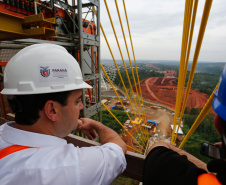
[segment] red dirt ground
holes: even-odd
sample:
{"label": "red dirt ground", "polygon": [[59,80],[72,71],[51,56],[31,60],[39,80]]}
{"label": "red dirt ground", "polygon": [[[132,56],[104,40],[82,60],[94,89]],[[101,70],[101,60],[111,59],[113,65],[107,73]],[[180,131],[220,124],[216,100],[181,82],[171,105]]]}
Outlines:
{"label": "red dirt ground", "polygon": [[[144,98],[147,99],[151,100],[151,102],[165,106],[171,109],[175,109],[176,96],[177,92],[177,87],[175,84],[175,80],[176,80],[174,72],[169,70],[165,77],[152,77],[145,80],[141,81],[141,85],[142,93]],[[191,88],[188,99],[187,104],[186,106],[190,108],[202,108],[205,104],[209,97],[209,96],[203,93],[201,93]],[[185,93],[185,88],[184,90],[184,95]]]}

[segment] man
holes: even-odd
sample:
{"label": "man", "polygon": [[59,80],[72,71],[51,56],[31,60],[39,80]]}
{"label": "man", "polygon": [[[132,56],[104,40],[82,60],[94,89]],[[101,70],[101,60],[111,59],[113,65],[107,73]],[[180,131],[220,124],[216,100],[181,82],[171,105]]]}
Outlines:
{"label": "man", "polygon": [[[149,184],[154,185],[183,185],[217,185],[226,184],[226,162],[223,160],[215,159],[208,163],[207,165],[193,156],[178,148],[166,143],[160,142],[155,144],[151,147],[149,152],[145,160],[144,170],[143,175],[143,184],[145,185]],[[226,65],[223,70],[219,85],[219,89],[215,93],[215,97],[213,101],[212,106],[217,115],[214,121],[216,127],[218,131],[222,137],[222,143],[221,143],[224,155],[226,154]],[[218,142],[216,145],[220,145]]]}
{"label": "man", "polygon": [[[1,93],[7,95],[12,109],[15,113],[15,122],[9,122],[0,127],[0,184],[15,185],[35,184],[62,185],[69,185],[74,184],[79,185],[104,184],[110,184],[118,174],[122,173],[126,166],[125,156],[126,150],[126,145],[121,139],[118,134],[101,123],[87,118],[78,119],[80,111],[84,108],[81,101],[82,89],[91,87],[83,81],[81,71],[77,62],[63,47],[52,44],[36,44],[25,48],[16,54],[8,63],[4,72],[4,88]],[[79,148],[67,143],[63,138],[76,129],[80,130],[86,134],[90,139],[94,139],[98,134],[102,146]]]}

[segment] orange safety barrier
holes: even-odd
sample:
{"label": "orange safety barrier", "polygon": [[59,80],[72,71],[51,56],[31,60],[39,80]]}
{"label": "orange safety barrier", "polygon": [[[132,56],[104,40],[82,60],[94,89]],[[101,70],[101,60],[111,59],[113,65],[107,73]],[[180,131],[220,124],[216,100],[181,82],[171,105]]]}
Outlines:
{"label": "orange safety barrier", "polygon": [[5,148],[1,150],[0,151],[0,159],[1,159],[9,155],[18,151],[25,150],[23,149],[36,148],[40,148],[38,147],[32,147],[17,145],[12,145],[12,146]]}

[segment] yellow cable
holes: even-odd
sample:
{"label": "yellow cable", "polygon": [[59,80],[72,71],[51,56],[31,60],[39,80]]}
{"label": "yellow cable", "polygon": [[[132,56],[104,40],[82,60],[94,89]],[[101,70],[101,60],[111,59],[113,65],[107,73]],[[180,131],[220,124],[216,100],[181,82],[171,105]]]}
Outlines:
{"label": "yellow cable", "polygon": [[135,67],[136,71],[137,79],[139,87],[140,94],[142,103],[143,107],[142,105],[142,111],[144,116],[143,120],[144,118],[143,122],[145,123],[146,126],[147,124],[147,120],[146,118],[144,106],[142,94],[140,83],[138,71],[136,62],[134,49],[133,46],[131,34],[129,24],[127,13],[125,3],[125,1],[123,0],[123,4],[126,18],[127,24],[128,29],[130,38],[131,46],[133,54]]}
{"label": "yellow cable", "polygon": [[[193,35],[195,21],[196,15],[198,4],[198,0],[195,0],[193,12],[191,27],[190,32],[189,39],[188,50],[186,56],[186,63],[185,61],[186,65],[185,70],[183,77],[183,87],[184,87],[186,79],[187,70],[189,61],[189,58],[191,46]],[[182,108],[180,115],[180,119],[179,120],[177,129],[176,134],[176,136],[174,138],[174,143],[175,143],[181,123],[184,113],[185,108],[186,106],[189,93],[189,90],[188,92],[186,88],[186,91],[183,103]]]}
{"label": "yellow cable", "polygon": [[191,11],[192,1],[187,0],[185,4],[184,22],[183,30],[182,43],[181,55],[180,64],[179,74],[178,81],[177,93],[176,100],[175,113],[174,118],[173,129],[172,133],[171,144],[173,144],[174,139],[175,135],[175,131],[177,123],[177,118],[178,118],[181,106],[182,98],[184,89],[182,79],[184,72],[184,67],[187,44],[188,36],[189,25],[188,27],[189,21],[189,16],[191,15]]}
{"label": "yellow cable", "polygon": [[[130,64],[132,74],[133,78],[136,91],[138,99],[138,101],[140,108],[141,116],[143,117],[142,111],[140,103],[139,94],[137,88],[137,86],[133,70],[133,68],[130,57],[128,48],[126,40],[124,31],[120,15],[117,2],[116,0],[115,3],[119,19],[123,35],[126,48]],[[147,141],[149,137],[147,128],[145,128],[141,127],[141,131],[143,132],[145,136],[144,140]],[[130,85],[132,92],[133,90],[131,84]],[[128,79],[129,79],[128,73],[127,75]],[[139,110],[137,106],[138,111],[139,113]],[[116,37],[116,34],[115,35]],[[125,68],[125,65],[124,66]],[[140,116],[139,117],[140,119]]]}
{"label": "yellow cable", "polygon": [[[123,80],[119,69],[114,57],[108,41],[104,31],[101,23],[100,22],[100,27],[103,34],[106,42],[107,44],[112,57],[115,65],[117,69],[119,76],[121,80],[126,93],[129,101],[131,105],[132,111],[133,109],[133,113],[136,117],[136,114],[134,110],[133,105],[127,91],[127,88],[126,88]],[[95,13],[96,15],[96,11],[94,8]],[[133,124],[132,121],[131,123]],[[141,140],[143,141],[142,138]]]}
{"label": "yellow cable", "polygon": [[[125,111],[133,126],[135,125],[132,123],[132,119],[131,118],[126,110],[126,108],[122,102],[121,99],[118,94],[115,88],[114,87],[114,86],[109,78],[109,77],[106,72],[102,64],[100,64],[101,68],[109,82],[115,93],[121,104]],[[144,146],[145,144],[141,137],[140,138],[142,142]],[[137,135],[138,133],[138,132],[136,128],[137,127],[134,127],[136,131]]]}
{"label": "yellow cable", "polygon": [[[182,57],[181,59],[183,64],[182,66],[182,70],[180,71],[180,75],[181,74],[179,78],[180,84],[180,89],[181,93],[179,95],[179,105],[178,114],[180,111],[184,93],[184,88],[185,82],[184,77],[186,77],[188,61],[186,63],[186,57],[188,54],[188,49],[187,51],[188,45],[187,47],[188,42],[190,26],[192,12],[193,2],[191,1],[189,1],[188,8],[188,12],[186,16],[185,31],[185,35],[184,39],[185,39],[183,48],[182,49]],[[175,131],[174,133],[174,140],[173,145],[175,141]],[[176,124],[177,126],[178,120],[178,119],[177,119]],[[178,128],[179,130],[179,127]]]}
{"label": "yellow cable", "polygon": [[[131,46],[133,54],[134,61],[135,65],[137,78],[139,86],[140,94],[143,106],[142,108],[143,110],[144,115],[145,115],[145,111],[144,106],[142,94],[140,83],[138,71],[136,62],[134,49],[133,46],[131,34],[130,29],[128,18],[125,4],[125,1],[123,0],[123,4],[126,18],[127,24],[128,29],[130,38]],[[146,115],[145,118],[144,122],[146,122]]]}
{"label": "yellow cable", "polygon": [[125,130],[134,140],[140,147],[144,150],[144,149],[139,143],[128,131],[122,124],[115,116],[108,108],[105,104],[101,102],[101,103],[106,109],[115,119]]}
{"label": "yellow cable", "polygon": [[[118,6],[117,1],[118,0],[115,0],[115,3],[116,7],[119,20],[121,28],[123,35],[124,40],[126,48],[129,61],[131,69],[133,79],[135,88],[136,90],[138,101],[140,108],[141,109],[141,106],[139,97],[139,93],[137,89],[137,86],[133,70],[132,62],[131,61],[129,52],[126,39],[123,26],[122,23],[122,22]],[[141,113],[142,113],[142,109],[141,111],[140,109]]]}
{"label": "yellow cable", "polygon": [[120,71],[116,62],[113,54],[108,41],[104,31],[101,23],[100,22],[100,27],[105,39],[105,40],[107,44],[112,57],[118,73],[124,88],[129,101],[131,105],[131,107],[135,116],[136,116],[136,111],[135,111],[131,100],[129,94],[128,96],[128,92],[123,80],[121,75]]}
{"label": "yellow cable", "polygon": [[211,7],[212,3],[212,0],[208,1],[206,1],[203,13],[202,20],[200,26],[200,28],[199,35],[198,35],[196,47],[193,59],[193,61],[190,73],[188,82],[186,91],[187,97],[184,98],[188,99],[188,94],[190,90],[192,82],[194,77],[195,69],[197,64],[198,58],[201,48],[202,41],[204,36],[205,30],[207,23]]}
{"label": "yellow cable", "polygon": [[191,135],[196,129],[200,124],[201,122],[211,109],[212,105],[212,102],[214,98],[214,93],[216,90],[217,88],[218,90],[218,84],[212,93],[210,97],[205,105],[199,115],[195,121],[187,134],[180,145],[179,148],[183,147],[183,146],[187,140],[188,140]]}
{"label": "yellow cable", "polygon": [[142,154],[143,156],[143,152],[140,151],[128,145],[126,146]]}
{"label": "yellow cable", "polygon": [[132,122],[132,120],[127,111],[126,112],[126,108],[121,100],[121,99],[118,94],[114,86],[109,78],[109,77],[104,68],[102,64],[100,64],[100,66],[106,77],[114,91],[121,104],[125,111],[127,115],[131,122]]}
{"label": "yellow cable", "polygon": [[110,12],[108,8],[108,6],[106,0],[104,0],[105,6],[107,10],[108,14],[111,24],[114,34],[119,50],[123,63],[125,70],[128,80],[132,94],[133,98],[135,102],[136,107],[138,112],[139,118],[140,120],[140,114],[137,104],[134,94],[130,79],[128,73],[126,66],[121,50],[117,36],[115,30],[111,17]]}
{"label": "yellow cable", "polygon": [[[110,46],[105,33],[101,23],[100,22],[100,27],[103,34],[106,42],[108,46],[110,52],[115,65],[118,73],[121,80],[127,96],[129,101],[131,105],[132,111],[133,109],[133,113],[136,117],[136,114],[132,103],[127,91],[127,88],[126,88],[123,80],[119,69],[114,57],[113,53]],[[96,14],[96,9],[94,8],[95,16]]]}
{"label": "yellow cable", "polygon": [[179,71],[178,77],[177,94],[176,99],[175,112],[173,126],[172,136],[171,140],[171,144],[173,144],[175,131],[176,126],[177,122],[177,118],[179,114],[179,112],[178,107],[180,106],[179,103],[179,97],[180,99],[179,95],[181,94],[180,89],[180,78],[183,66],[183,59],[182,61],[183,55],[183,51],[185,39],[185,35],[186,23],[186,19],[187,21],[186,17],[188,9],[188,1],[186,1],[185,6],[184,20],[183,31],[182,41],[181,56]]}
{"label": "yellow cable", "polygon": [[[107,44],[112,57],[115,65],[117,69],[119,76],[121,80],[126,93],[129,101],[131,105],[132,111],[133,109],[133,113],[136,117],[136,114],[134,110],[133,105],[127,91],[127,88],[126,88],[123,80],[119,69],[114,57],[108,41],[106,35],[104,31],[101,23],[100,22],[100,27],[103,34],[106,42]],[[94,7],[94,9],[96,15],[96,10]],[[131,123],[133,124],[132,121]],[[142,138],[141,140],[143,141]]]}

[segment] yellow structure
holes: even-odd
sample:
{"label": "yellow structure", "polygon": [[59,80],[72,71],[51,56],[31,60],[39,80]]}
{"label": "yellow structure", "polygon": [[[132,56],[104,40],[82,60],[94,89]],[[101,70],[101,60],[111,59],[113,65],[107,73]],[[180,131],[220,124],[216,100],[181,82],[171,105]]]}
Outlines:
{"label": "yellow structure", "polygon": [[[50,25],[55,24],[55,18],[50,18],[44,19],[44,15],[43,14],[39,14],[22,17],[15,16],[7,13],[0,12],[0,40],[6,40],[19,39],[32,37],[52,36],[56,36],[56,30],[40,26],[46,25]],[[27,28],[25,30],[24,26],[25,27]]]}
{"label": "yellow structure", "polygon": [[130,123],[140,125],[143,121],[143,119],[139,119],[139,117],[136,117],[135,120],[134,120]]}

